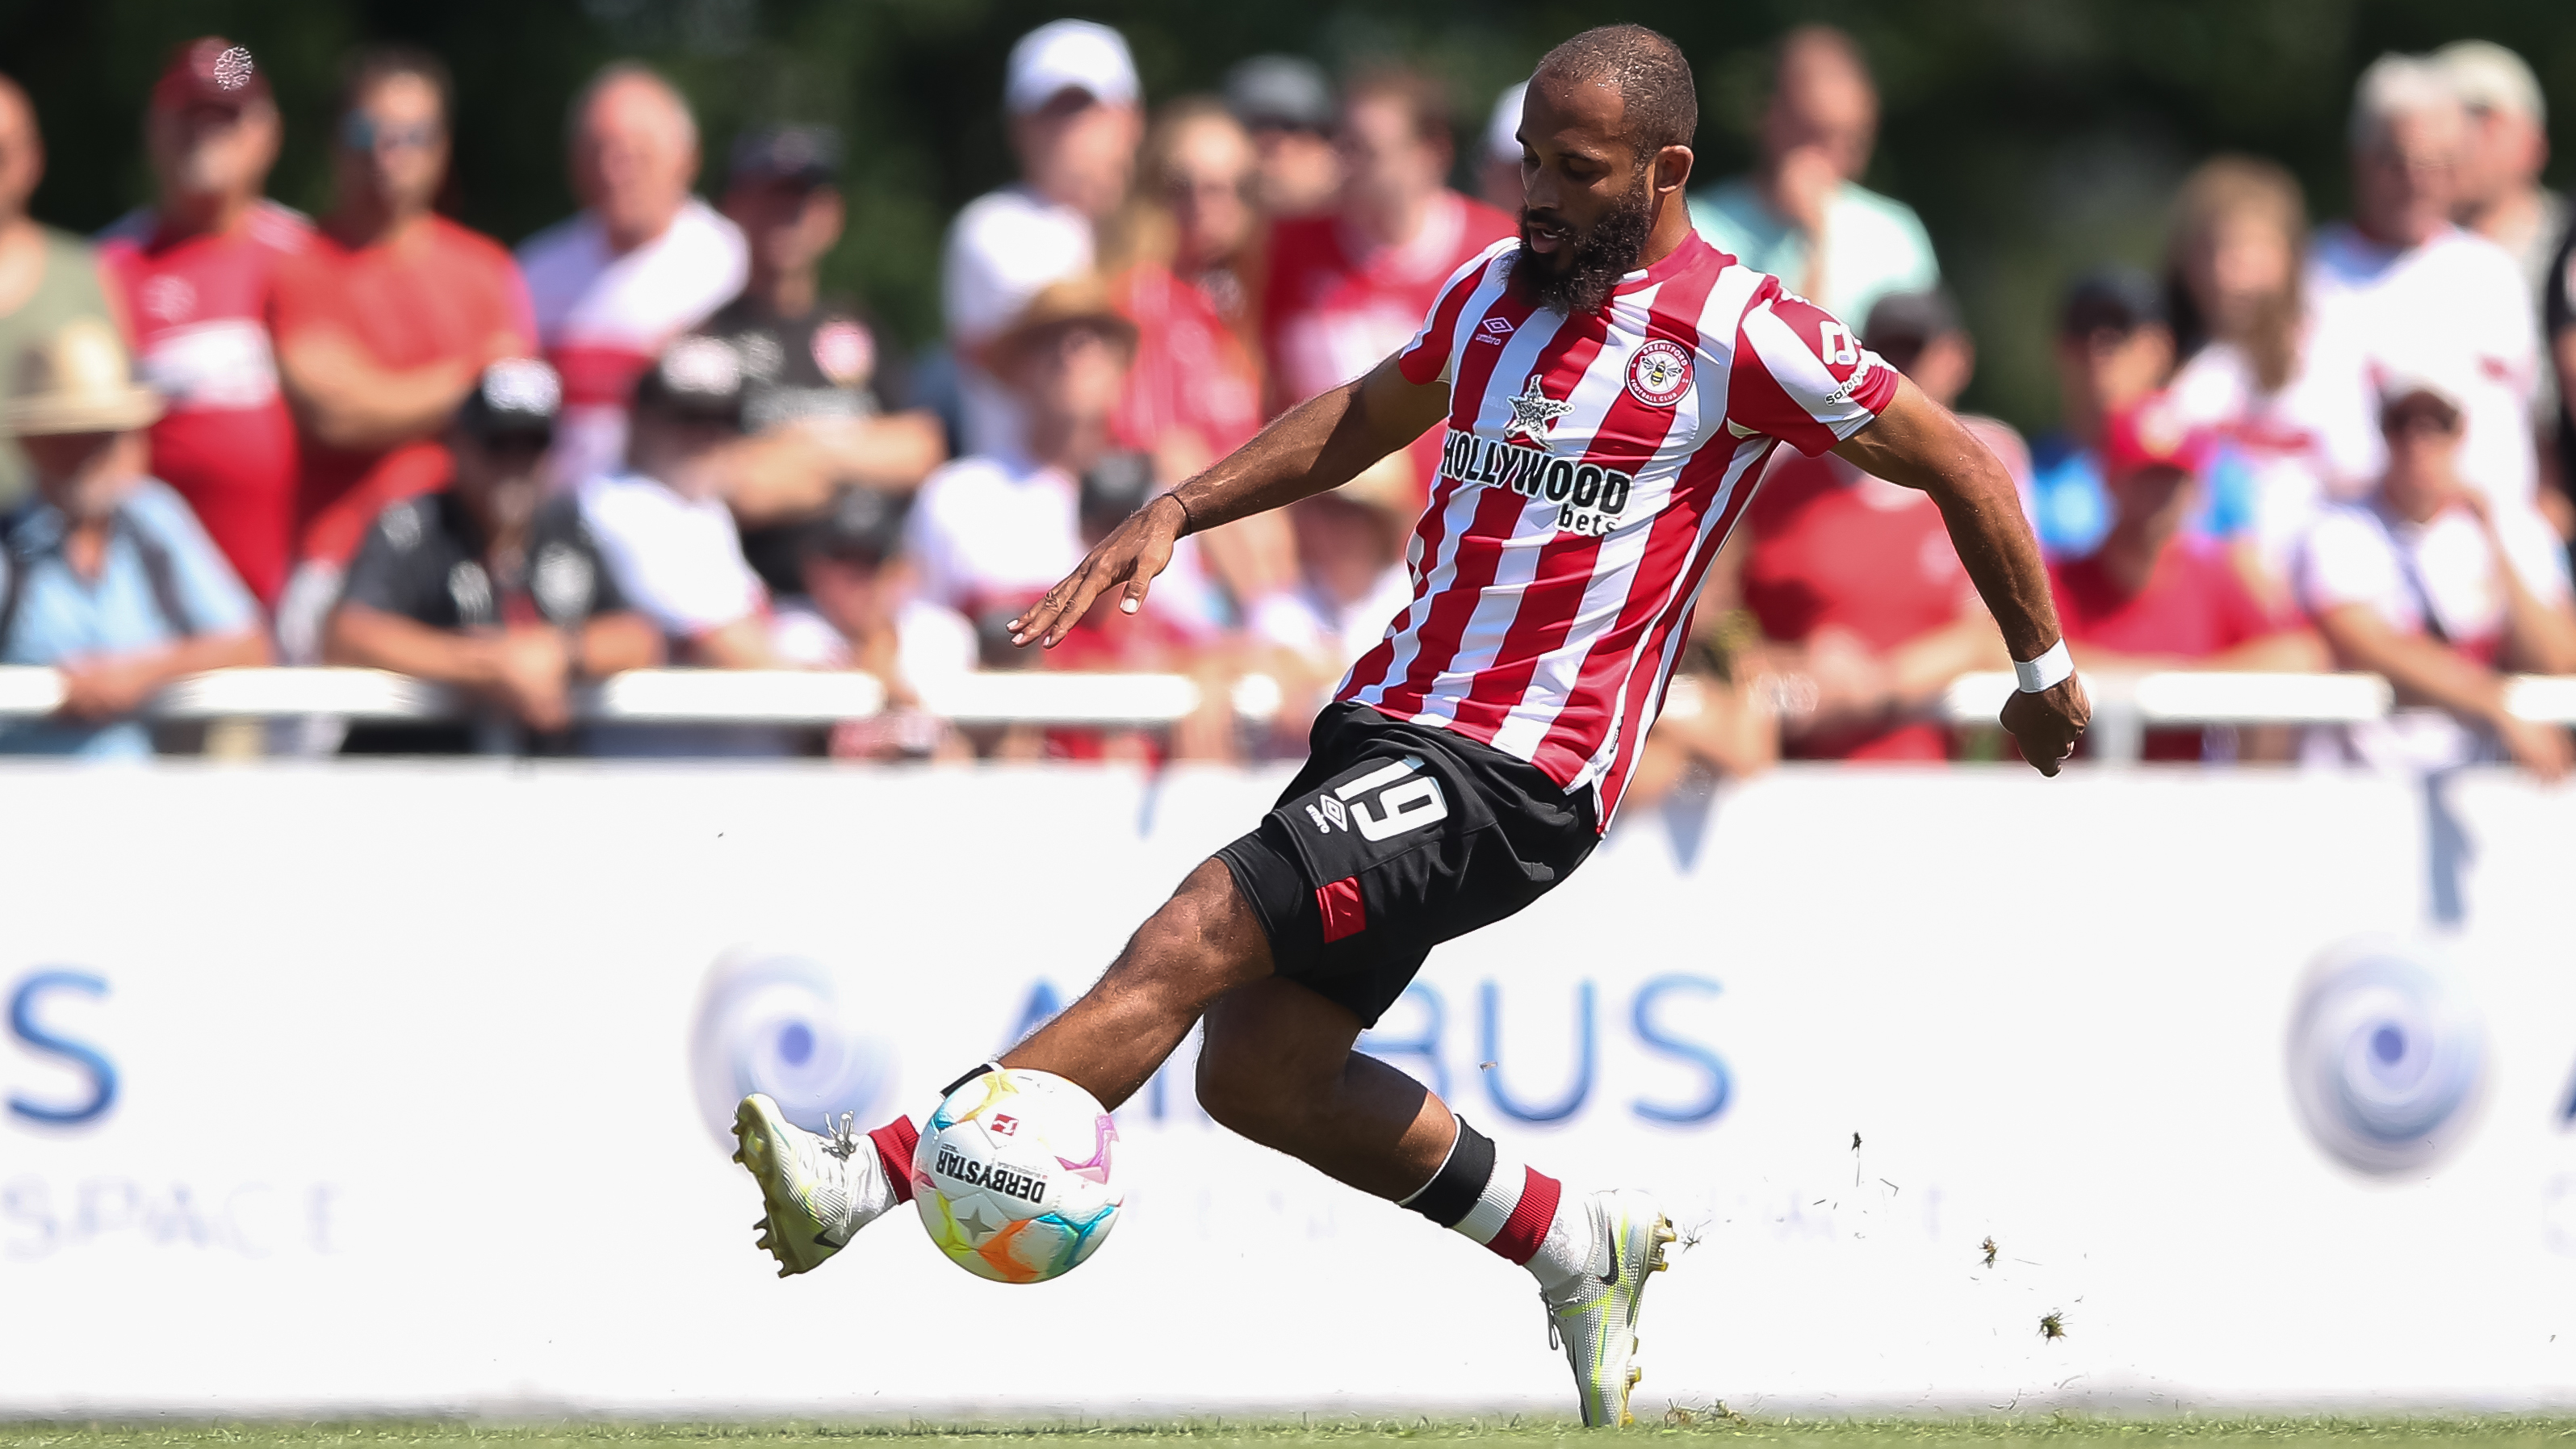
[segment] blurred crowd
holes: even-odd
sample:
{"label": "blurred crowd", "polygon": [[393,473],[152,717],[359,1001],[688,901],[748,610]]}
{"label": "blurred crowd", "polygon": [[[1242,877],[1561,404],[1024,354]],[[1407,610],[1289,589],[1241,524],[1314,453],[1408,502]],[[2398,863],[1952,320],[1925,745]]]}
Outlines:
{"label": "blurred crowd", "polygon": [[[1311,713],[1413,595],[1406,544],[1439,456],[1436,435],[1335,492],[1188,539],[1137,615],[1098,608],[1053,652],[1013,649],[1007,624],[1118,520],[1304,399],[1359,375],[1410,337],[1443,279],[1519,224],[1518,86],[1471,130],[1434,78],[1390,64],[1335,77],[1295,56],[1249,58],[1212,94],[1148,99],[1116,30],[1065,19],[1019,40],[999,99],[1018,176],[955,216],[942,255],[943,338],[909,354],[820,275],[845,233],[841,136],[824,126],[770,125],[732,138],[712,168],[686,97],[644,65],[612,64],[570,102],[566,138],[577,214],[511,248],[444,217],[453,86],[436,56],[395,46],[352,56],[332,116],[333,204],[311,219],[264,195],[285,122],[254,55],[216,36],[177,49],[146,106],[152,201],[88,240],[28,216],[44,161],[39,116],[0,78],[0,662],[60,670],[61,709],[0,724],[0,752],[133,756],[156,748],[137,708],[183,674],[268,662],[368,665],[456,687],[482,708],[461,724],[271,728],[256,747],[293,752],[822,753],[851,758],[1257,758],[1298,753]],[[2374,726],[2158,731],[2150,759],[2359,759],[2429,767],[2506,756],[2553,779],[2571,764],[2569,736],[2506,709],[2511,674],[2576,672],[2569,566],[2576,316],[2566,200],[2544,188],[2546,101],[2528,65],[2500,46],[2465,40],[2426,56],[2385,55],[2358,78],[2349,122],[2353,215],[2316,227],[2290,173],[2252,156],[2209,158],[2179,188],[2161,274],[2108,264],[2076,279],[2057,313],[2058,430],[2029,441],[1991,417],[1967,421],[2020,481],[2078,664],[2089,670],[2376,671],[2408,707]],[[1992,753],[1995,735],[1945,726],[1933,708],[1956,677],[2009,664],[1926,496],[1783,449],[1707,585],[1675,698],[1633,789],[1757,771],[1779,758],[1927,761]],[[1691,212],[1703,236],[1856,326],[1863,343],[1945,405],[1967,390],[1977,354],[1915,211],[1864,186],[1879,117],[1867,58],[1843,32],[1809,25],[1778,44],[1751,174],[1695,180]],[[689,732],[576,723],[575,689],[626,669],[661,666],[868,671],[890,707],[830,730]],[[952,725],[924,702],[968,672],[1029,668],[1183,673],[1201,682],[1202,712],[1165,731]],[[1237,718],[1231,686],[1258,673],[1284,701],[1267,725]]]}

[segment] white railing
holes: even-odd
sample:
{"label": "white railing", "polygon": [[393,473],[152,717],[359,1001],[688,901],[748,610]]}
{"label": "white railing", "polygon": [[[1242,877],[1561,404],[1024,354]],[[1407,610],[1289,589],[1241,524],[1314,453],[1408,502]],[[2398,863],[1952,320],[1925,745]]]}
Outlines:
{"label": "white railing", "polygon": [[[2136,760],[2151,728],[2267,724],[2346,724],[2384,718],[2395,705],[2387,681],[2370,674],[2282,674],[2173,671],[2084,675],[2095,713],[2089,753],[2105,763]],[[858,672],[682,670],[632,670],[575,690],[574,714],[585,723],[722,724],[812,726],[873,716],[885,708],[884,688],[872,677]],[[179,721],[324,717],[363,722],[450,721],[474,718],[475,704],[459,691],[384,671],[346,668],[229,669],[185,678],[162,690],[141,712],[149,719]],[[921,689],[924,710],[956,723],[1161,728],[1199,711],[1205,698],[1201,682],[1185,675],[1037,672],[972,672]],[[1967,674],[1952,682],[1932,713],[1949,725],[1991,725],[2015,684],[2010,673]],[[62,676],[48,667],[0,666],[0,719],[43,717],[64,699]],[[2512,681],[2509,705],[2525,719],[2576,725],[2576,677],[2525,677]],[[1233,679],[1228,702],[1238,719],[1271,721],[1285,705],[1282,688],[1269,676],[1254,674]],[[1696,680],[1675,679],[1667,712],[1691,715],[1701,704]]]}

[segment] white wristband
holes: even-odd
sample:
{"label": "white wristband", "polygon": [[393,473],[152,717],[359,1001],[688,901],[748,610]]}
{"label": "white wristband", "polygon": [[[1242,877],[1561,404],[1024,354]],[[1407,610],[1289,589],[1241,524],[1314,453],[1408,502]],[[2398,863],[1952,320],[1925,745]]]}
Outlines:
{"label": "white wristband", "polygon": [[2035,659],[2028,661],[2015,661],[2014,668],[2020,692],[2032,693],[2044,692],[2071,676],[2074,671],[2066,644],[2062,639]]}

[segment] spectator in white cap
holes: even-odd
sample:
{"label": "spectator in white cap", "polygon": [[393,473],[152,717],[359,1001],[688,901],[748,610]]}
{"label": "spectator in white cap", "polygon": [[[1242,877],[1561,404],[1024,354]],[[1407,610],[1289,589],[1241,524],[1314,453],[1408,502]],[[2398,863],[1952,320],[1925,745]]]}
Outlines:
{"label": "spectator in white cap", "polygon": [[2566,199],[2540,184],[2549,156],[2544,95],[2529,65],[2514,51],[2485,40],[2460,40],[2442,48],[2431,57],[2467,114],[2468,136],[2460,166],[2454,216],[2460,225],[2499,244],[2515,257],[2537,302],[2552,257],[2567,226],[2570,211]]}
{"label": "spectator in white cap", "polygon": [[1091,271],[1096,261],[1096,227],[1121,205],[1130,187],[1142,132],[1140,85],[1126,44],[1116,31],[1094,22],[1059,19],[1024,35],[1009,55],[1004,97],[1011,143],[1020,165],[1020,181],[980,197],[961,211],[948,234],[943,265],[943,296],[948,338],[959,360],[965,451],[987,453],[1017,446],[1017,415],[1007,394],[973,358],[1048,284]]}
{"label": "spectator in white cap", "polygon": [[2381,673],[2397,688],[2402,708],[2389,720],[2349,730],[2350,748],[2366,762],[2437,770],[2504,753],[2546,779],[2561,778],[2575,757],[2565,729],[2521,720],[2507,708],[2509,672],[2560,674],[2576,669],[2576,618],[2562,546],[2535,514],[2482,497],[2459,473],[2470,396],[2463,377],[2433,369],[2383,373],[2374,391],[2378,422],[2386,437],[2386,465],[2370,498],[2326,511],[2310,532],[2298,568],[2298,594],[2343,668]]}
{"label": "spectator in white cap", "polygon": [[2442,70],[2420,57],[2387,55],[2365,70],[2357,85],[2350,129],[2354,207],[2351,220],[2322,228],[2310,252],[2303,284],[2310,322],[2306,364],[2319,397],[2315,418],[2329,491],[2350,499],[2368,492],[2380,475],[2386,459],[2373,379],[2396,364],[2457,379],[2465,427],[2456,467],[2467,485],[2506,509],[2530,508],[2536,491],[2537,467],[2530,419],[2539,379],[2538,328],[2520,268],[2504,249],[2451,223],[2469,123]]}
{"label": "spectator in white cap", "polygon": [[1522,149],[1517,135],[1527,87],[1525,80],[1508,87],[1498,97],[1485,130],[1479,160],[1479,195],[1488,205],[1516,217],[1525,200],[1520,168]]}

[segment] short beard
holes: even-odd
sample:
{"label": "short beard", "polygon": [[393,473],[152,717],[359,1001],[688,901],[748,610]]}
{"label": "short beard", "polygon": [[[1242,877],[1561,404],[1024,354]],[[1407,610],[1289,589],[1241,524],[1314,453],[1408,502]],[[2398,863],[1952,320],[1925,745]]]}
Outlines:
{"label": "short beard", "polygon": [[1637,267],[1653,227],[1654,213],[1651,169],[1640,167],[1635,186],[1609,212],[1556,256],[1541,256],[1529,246],[1530,215],[1526,206],[1522,210],[1519,248],[1509,281],[1522,301],[1567,315],[1588,315],[1602,310],[1621,279]]}

